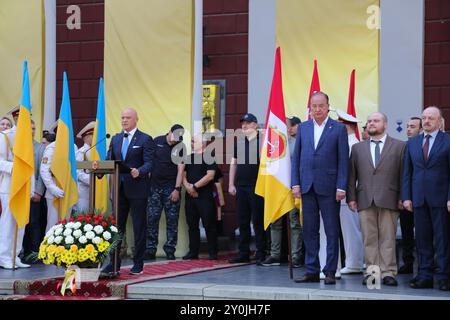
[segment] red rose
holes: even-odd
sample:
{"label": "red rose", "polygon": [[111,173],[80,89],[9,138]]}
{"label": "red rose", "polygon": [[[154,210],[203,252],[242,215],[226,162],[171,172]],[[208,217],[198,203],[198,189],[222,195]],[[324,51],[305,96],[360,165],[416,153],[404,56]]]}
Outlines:
{"label": "red rose", "polygon": [[98,225],[99,223],[100,222],[96,220],[95,222],[94,220],[94,225]]}
{"label": "red rose", "polygon": [[73,222],[75,221],[74,218],[69,218],[71,219],[68,221]]}
{"label": "red rose", "polygon": [[103,220],[102,225],[103,227],[107,227],[107,223],[104,221]]}
{"label": "red rose", "polygon": [[101,222],[104,218],[103,215],[99,215],[98,218]]}
{"label": "red rose", "polygon": [[88,217],[86,220],[87,223],[90,223],[91,222],[91,218]]}
{"label": "red rose", "polygon": [[81,222],[84,218],[84,216],[83,215],[79,215],[78,217],[78,221]]}

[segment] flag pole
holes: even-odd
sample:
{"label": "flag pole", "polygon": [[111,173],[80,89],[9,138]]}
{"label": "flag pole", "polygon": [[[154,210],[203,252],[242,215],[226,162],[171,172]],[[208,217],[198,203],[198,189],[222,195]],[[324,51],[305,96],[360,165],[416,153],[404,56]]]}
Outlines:
{"label": "flag pole", "polygon": [[288,262],[290,279],[292,280],[293,278],[293,273],[292,256],[291,237],[290,218],[290,212],[286,214],[287,218],[286,220],[287,222],[288,244]]}
{"label": "flag pole", "polygon": [[17,223],[15,223],[14,241],[13,248],[13,252],[12,259],[13,270],[17,269],[16,268],[16,252],[17,246],[18,228]]}

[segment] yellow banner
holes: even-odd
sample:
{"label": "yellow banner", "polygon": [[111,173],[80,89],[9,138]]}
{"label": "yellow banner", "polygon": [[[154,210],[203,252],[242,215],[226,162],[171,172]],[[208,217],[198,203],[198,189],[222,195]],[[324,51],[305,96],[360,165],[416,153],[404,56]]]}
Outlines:
{"label": "yellow banner", "polygon": [[113,134],[121,130],[121,111],[125,107],[133,107],[138,111],[139,119],[138,127],[143,131],[155,136],[167,133],[172,125],[176,123],[183,125],[186,129],[190,129],[191,117],[193,70],[193,18],[193,1],[179,0],[135,0],[131,1],[115,0],[107,0],[105,4],[105,90],[107,131]]}
{"label": "yellow banner", "polygon": [[30,83],[30,88],[32,111],[32,118],[36,123],[36,137],[40,136],[43,106],[45,49],[44,42],[44,11],[43,2],[39,0],[32,1],[22,0],[0,0],[0,112],[0,118],[4,116],[12,107],[20,105],[22,91],[22,74],[24,61],[28,60],[28,67]]}
{"label": "yellow banner", "polygon": [[[277,42],[280,47],[283,58],[283,84],[286,112],[287,116],[296,115],[305,120],[307,113],[307,105],[314,63],[317,58],[321,90],[329,94],[331,107],[346,111],[347,107],[350,77],[352,69],[356,69],[356,86],[355,103],[357,116],[364,124],[369,113],[378,111],[379,71],[379,31],[374,23],[373,6],[379,6],[379,0],[277,0]],[[336,118],[335,114],[331,112],[330,117]]]}

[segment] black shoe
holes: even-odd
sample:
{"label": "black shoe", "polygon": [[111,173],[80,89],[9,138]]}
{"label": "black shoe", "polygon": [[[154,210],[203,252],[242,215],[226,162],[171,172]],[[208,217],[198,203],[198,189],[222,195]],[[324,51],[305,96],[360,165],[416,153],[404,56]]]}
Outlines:
{"label": "black shoe", "polygon": [[184,260],[194,260],[198,259],[198,254],[194,254],[194,253],[189,252],[184,256],[181,258]]}
{"label": "black shoe", "polygon": [[209,260],[218,260],[218,258],[217,254],[209,254],[208,259]]}
{"label": "black shoe", "polygon": [[143,274],[143,265],[141,264],[134,264],[130,271],[129,272],[130,275],[136,275]]}
{"label": "black shoe", "polygon": [[144,259],[145,261],[152,260],[156,260],[156,254],[154,253],[146,252],[144,255]]}
{"label": "black shoe", "polygon": [[433,287],[433,280],[431,279],[425,279],[416,277],[410,281],[410,287],[416,289],[432,289]]}
{"label": "black shoe", "polygon": [[438,284],[439,290],[444,291],[450,291],[450,281],[446,280],[440,280]]}
{"label": "black shoe", "polygon": [[398,269],[398,274],[413,274],[413,265],[411,264],[406,264],[402,266]]}
{"label": "black shoe", "polygon": [[324,282],[327,285],[336,284],[336,280],[335,273],[331,272],[327,272],[329,273],[326,273],[326,276]]}
{"label": "black shoe", "polygon": [[261,265],[264,266],[268,267],[273,266],[279,266],[280,264],[280,259],[275,258],[271,256],[268,257],[268,258],[261,262]]}
{"label": "black shoe", "polygon": [[297,283],[319,283],[320,281],[320,274],[318,273],[316,274],[306,274],[303,276],[294,280]]}
{"label": "black shoe", "polygon": [[120,265],[117,266],[117,272],[115,275],[114,272],[112,263],[110,263],[104,267],[101,272],[99,277],[102,279],[108,278],[107,279],[113,278],[120,275]]}
{"label": "black shoe", "polygon": [[304,266],[304,264],[301,259],[302,258],[295,258],[292,260],[292,264],[293,268],[302,268],[300,267]]}
{"label": "black shoe", "polygon": [[362,283],[363,286],[367,286],[368,278],[369,280],[370,275],[366,275],[363,280]]}
{"label": "black shoe", "polygon": [[174,254],[175,253],[166,253],[166,259],[169,260],[176,260],[176,258]]}
{"label": "black shoe", "polygon": [[244,256],[240,255],[238,256],[237,256],[229,260],[229,263],[243,263],[250,262],[250,260],[248,256]]}
{"label": "black shoe", "polygon": [[398,282],[397,281],[394,277],[388,276],[387,276],[383,278],[383,284],[387,286],[398,286]]}

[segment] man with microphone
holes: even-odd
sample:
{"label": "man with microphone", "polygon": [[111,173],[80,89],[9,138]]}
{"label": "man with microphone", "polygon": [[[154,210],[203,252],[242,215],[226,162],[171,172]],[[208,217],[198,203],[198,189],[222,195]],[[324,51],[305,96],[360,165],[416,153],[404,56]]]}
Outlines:
{"label": "man with microphone", "polygon": [[[119,212],[118,225],[120,233],[124,233],[129,212],[131,211],[135,244],[134,259],[134,264],[129,273],[133,275],[143,274],[144,257],[146,245],[146,213],[147,201],[149,194],[149,174],[152,170],[155,145],[152,137],[142,132],[137,129],[138,116],[136,110],[132,108],[126,108],[122,113],[121,120],[123,132],[117,134],[112,138],[107,155],[107,160],[117,160],[122,161],[123,167],[129,168],[129,173],[121,173],[120,178],[119,186],[113,186],[118,188],[119,194]],[[109,276],[114,272],[112,263],[109,263],[102,271],[102,276]],[[117,248],[117,256],[120,257],[120,243]],[[117,271],[120,271],[120,258],[117,267]]]}

